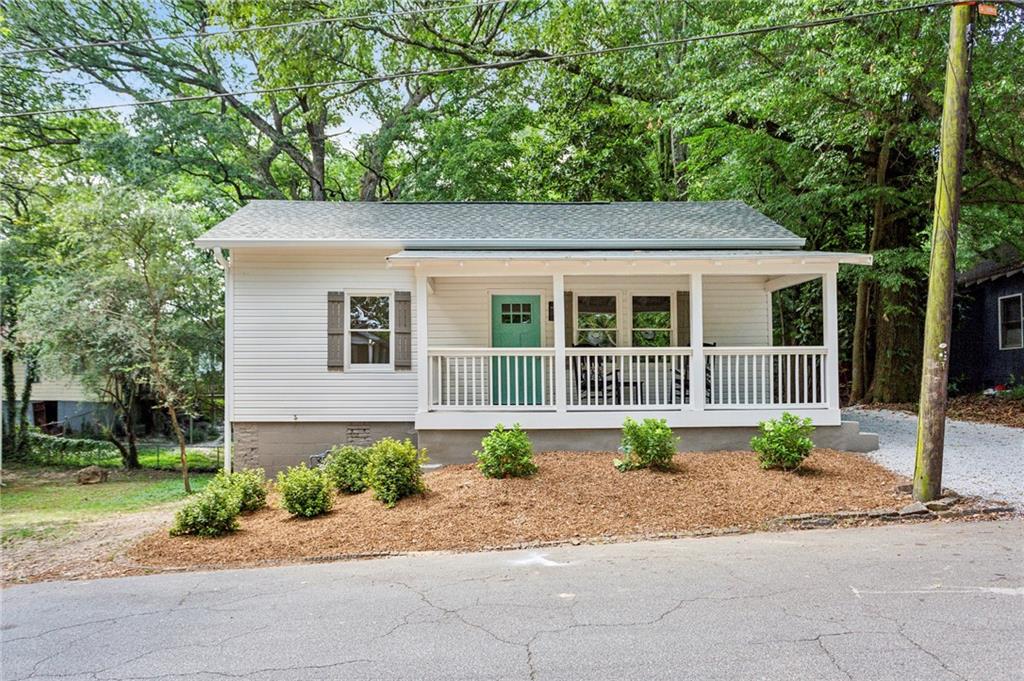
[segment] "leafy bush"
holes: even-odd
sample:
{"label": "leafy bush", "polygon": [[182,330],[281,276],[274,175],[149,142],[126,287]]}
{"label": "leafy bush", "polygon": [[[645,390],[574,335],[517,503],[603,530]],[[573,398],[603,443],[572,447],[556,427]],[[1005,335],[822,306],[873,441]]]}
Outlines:
{"label": "leafy bush", "polygon": [[211,485],[201,493],[194,497],[176,513],[174,523],[170,531],[172,536],[189,534],[206,537],[218,536],[238,529],[238,516],[241,510],[242,498],[241,493],[231,484]]}
{"label": "leafy bush", "polygon": [[265,473],[262,467],[233,473],[227,473],[222,470],[212,479],[207,488],[222,486],[232,489],[238,492],[240,496],[241,512],[251,512],[265,507],[267,494]]}
{"label": "leafy bush", "polygon": [[481,442],[482,449],[473,453],[478,461],[477,466],[485,476],[490,478],[527,477],[537,472],[537,467],[533,460],[532,444],[524,430],[516,423],[512,429],[506,429],[499,423]]}
{"label": "leafy bush", "polygon": [[120,461],[120,452],[111,442],[84,438],[59,437],[37,432],[28,432],[27,462],[45,465],[63,465],[81,467],[100,464],[113,459]]}
{"label": "leafy bush", "polygon": [[421,465],[428,460],[425,450],[417,450],[410,440],[399,442],[391,438],[383,438],[370,447],[365,479],[368,487],[373,490],[374,497],[390,508],[394,506],[401,498],[426,491],[422,478]]}
{"label": "leafy bush", "polygon": [[780,468],[784,470],[792,470],[798,468],[809,454],[814,445],[810,437],[814,429],[809,418],[802,419],[788,412],[784,412],[780,418],[764,421],[759,424],[760,434],[752,438],[751,446],[758,456],[758,460],[762,469]]}
{"label": "leafy bush", "polygon": [[310,469],[302,462],[299,466],[291,467],[277,476],[277,485],[280,491],[284,508],[291,514],[307,518],[323,514],[330,510],[333,501],[330,481],[320,468]]}
{"label": "leafy bush", "polygon": [[369,455],[366,448],[347,445],[338,445],[333,448],[324,462],[323,467],[324,472],[332,484],[338,491],[350,494],[356,494],[365,491],[366,487],[365,475]]}
{"label": "leafy bush", "polygon": [[626,471],[641,468],[652,468],[665,469],[670,468],[678,440],[664,419],[647,418],[640,422],[628,417],[623,424],[623,433],[621,449],[624,455],[623,459],[615,459],[614,464],[619,471]]}

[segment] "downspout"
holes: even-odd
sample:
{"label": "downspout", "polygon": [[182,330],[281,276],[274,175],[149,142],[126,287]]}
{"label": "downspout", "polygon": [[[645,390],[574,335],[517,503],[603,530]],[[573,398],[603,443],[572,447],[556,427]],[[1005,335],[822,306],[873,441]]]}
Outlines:
{"label": "downspout", "polygon": [[224,328],[224,424],[223,428],[224,448],[224,470],[229,473],[232,471],[232,438],[233,396],[233,326],[232,322],[233,306],[233,280],[230,260],[226,257],[223,248],[215,247],[213,253],[215,261],[225,274],[224,286],[225,290]]}

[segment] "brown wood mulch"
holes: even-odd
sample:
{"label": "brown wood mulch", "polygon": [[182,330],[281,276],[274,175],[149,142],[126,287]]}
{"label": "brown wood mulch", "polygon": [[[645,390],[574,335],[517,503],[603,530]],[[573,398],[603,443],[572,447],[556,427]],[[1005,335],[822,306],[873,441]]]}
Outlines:
{"label": "brown wood mulch", "polygon": [[270,507],[242,518],[239,532],[219,538],[169,537],[165,530],[149,535],[127,553],[142,568],[155,569],[240,566],[344,556],[429,550],[466,551],[534,543],[608,537],[631,537],[726,528],[757,529],[776,517],[797,514],[898,507],[911,499],[896,489],[903,479],[859,455],[829,450],[815,450],[799,472],[762,471],[751,452],[686,453],[675,456],[676,471],[661,472],[645,470],[621,473],[612,468],[613,453],[554,452],[537,455],[538,473],[530,479],[487,480],[471,465],[449,466],[427,475],[428,493],[400,501],[394,509],[386,509],[368,493],[351,496],[338,495],[329,515],[307,520],[289,517],[271,493]]}
{"label": "brown wood mulch", "polygon": [[[950,398],[947,409],[947,417],[951,419],[1024,428],[1024,400],[975,394]],[[866,409],[885,409],[904,412],[917,415],[918,410],[917,403],[875,403],[858,405]]]}

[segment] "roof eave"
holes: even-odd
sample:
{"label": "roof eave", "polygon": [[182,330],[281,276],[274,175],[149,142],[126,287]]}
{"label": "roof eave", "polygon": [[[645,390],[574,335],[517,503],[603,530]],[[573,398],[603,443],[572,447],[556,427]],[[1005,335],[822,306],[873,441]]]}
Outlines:
{"label": "roof eave", "polygon": [[347,240],[314,238],[308,239],[266,239],[225,238],[203,236],[193,241],[196,246],[202,248],[243,248],[334,246],[353,248],[398,248],[420,250],[552,250],[632,250],[653,249],[686,250],[774,249],[797,251],[804,246],[805,240],[798,238],[674,239],[618,239],[596,240],[530,239],[427,239],[397,240]]}

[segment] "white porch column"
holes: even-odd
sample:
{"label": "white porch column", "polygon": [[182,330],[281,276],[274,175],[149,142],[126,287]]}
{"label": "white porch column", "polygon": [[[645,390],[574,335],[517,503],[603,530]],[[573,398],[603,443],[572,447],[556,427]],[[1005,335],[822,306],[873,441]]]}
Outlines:
{"label": "white porch column", "polygon": [[565,310],[564,299],[565,295],[564,280],[564,274],[560,272],[553,275],[553,283],[552,292],[554,317],[554,364],[555,406],[557,412],[565,412],[567,399],[566,380],[566,365]]}
{"label": "white porch column", "polygon": [[703,411],[705,406],[705,365],[703,335],[703,297],[702,274],[693,272],[690,276],[690,339],[691,347],[689,383],[690,408],[697,411]]}
{"label": "white porch column", "polygon": [[418,412],[425,413],[429,411],[429,386],[428,379],[429,375],[428,336],[428,294],[427,277],[420,267],[416,268],[416,294],[415,298],[416,314],[416,323],[415,334],[417,354],[417,374]]}
{"label": "white porch column", "polygon": [[839,358],[838,335],[837,286],[837,267],[822,276],[823,312],[823,339],[826,350],[826,401],[829,409],[838,410],[840,406],[839,389]]}

